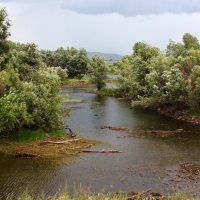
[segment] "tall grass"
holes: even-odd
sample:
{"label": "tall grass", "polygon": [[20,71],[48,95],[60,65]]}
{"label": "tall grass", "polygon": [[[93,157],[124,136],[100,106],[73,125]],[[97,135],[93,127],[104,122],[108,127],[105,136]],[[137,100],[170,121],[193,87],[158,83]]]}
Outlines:
{"label": "tall grass", "polygon": [[[15,200],[13,199],[22,200],[63,200],[159,200],[159,198],[155,198],[151,196],[137,196],[129,197],[126,195],[119,194],[113,195],[106,195],[102,194],[94,195],[90,195],[85,193],[81,194],[76,194],[74,197],[70,197],[70,195],[66,193],[59,196],[50,197],[46,197],[43,195],[37,197],[33,196],[26,192],[25,192],[20,196],[16,197],[16,196],[11,195],[6,198],[6,200]],[[177,196],[165,197],[160,198],[160,200],[200,200],[200,198],[196,197],[191,197],[180,195],[175,195]]]}
{"label": "tall grass", "polygon": [[40,139],[44,139],[47,135],[52,136],[58,137],[62,137],[67,134],[63,131],[65,130],[54,130],[48,131],[46,132],[40,129],[22,129],[20,132],[16,131],[17,132],[12,132],[10,135],[10,139],[17,142],[21,142],[36,141]]}

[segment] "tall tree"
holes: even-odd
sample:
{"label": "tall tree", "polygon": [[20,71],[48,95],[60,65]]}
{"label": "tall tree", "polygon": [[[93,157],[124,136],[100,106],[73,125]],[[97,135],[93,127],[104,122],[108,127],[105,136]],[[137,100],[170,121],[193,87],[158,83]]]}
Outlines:
{"label": "tall tree", "polygon": [[7,55],[9,51],[9,42],[7,40],[8,36],[10,36],[9,29],[10,25],[10,21],[9,21],[7,13],[5,9],[0,9],[0,70],[6,69],[5,68],[6,64],[8,60],[8,55]]}
{"label": "tall tree", "polygon": [[106,79],[107,69],[106,64],[103,58],[101,58],[96,56],[92,58],[90,63],[88,67],[89,69],[89,73],[91,77],[94,84],[96,85],[97,89],[97,90],[101,90],[104,86],[105,88],[106,83]]}
{"label": "tall tree", "polygon": [[187,34],[184,34],[183,39],[184,44],[186,49],[188,50],[193,48],[194,49],[199,49],[200,47],[199,42],[197,38],[197,37],[194,36],[189,33],[185,33]]}

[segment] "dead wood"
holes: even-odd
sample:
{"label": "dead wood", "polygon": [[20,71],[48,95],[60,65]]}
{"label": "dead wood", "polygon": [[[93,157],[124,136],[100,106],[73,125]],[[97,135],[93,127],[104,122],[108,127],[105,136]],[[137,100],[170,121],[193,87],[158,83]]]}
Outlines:
{"label": "dead wood", "polygon": [[129,128],[119,127],[114,127],[108,126],[104,126],[100,128],[103,129],[107,129],[115,131],[127,131],[128,129]]}
{"label": "dead wood", "polygon": [[38,155],[37,154],[23,153],[17,152],[15,155],[16,158],[29,158],[38,157]]}
{"label": "dead wood", "polygon": [[51,144],[59,144],[57,145],[62,144],[68,144],[74,142],[80,141],[82,139],[80,138],[76,139],[62,141],[56,141],[58,142],[54,141],[44,141],[39,143],[40,145]]}
{"label": "dead wood", "polygon": [[127,200],[133,200],[138,199],[144,196],[149,196],[149,191],[150,193],[151,189],[147,189],[149,190],[146,190],[142,192],[138,192],[133,194],[133,196],[128,197]]}
{"label": "dead wood", "polygon": [[82,150],[82,152],[89,153],[123,153],[123,152],[116,150]]}

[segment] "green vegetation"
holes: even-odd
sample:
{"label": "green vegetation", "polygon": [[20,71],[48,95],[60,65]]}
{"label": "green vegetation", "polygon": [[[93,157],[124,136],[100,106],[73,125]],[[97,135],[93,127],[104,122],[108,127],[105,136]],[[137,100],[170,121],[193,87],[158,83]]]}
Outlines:
{"label": "green vegetation", "polygon": [[121,77],[120,80],[121,88],[124,94],[135,101],[135,105],[157,106],[168,105],[183,109],[189,109],[200,113],[200,95],[200,45],[197,38],[188,33],[183,36],[183,43],[176,43],[171,40],[167,48],[166,52],[162,52],[162,51],[145,43],[141,42],[136,43],[133,48],[133,55],[123,57],[120,64],[120,73]]}
{"label": "green vegetation", "polygon": [[9,138],[11,141],[20,142],[30,142],[39,140],[44,139],[47,135],[49,136],[56,137],[61,137],[59,138],[66,136],[66,133],[64,131],[60,130],[54,130],[48,131],[48,134],[46,132],[40,129],[36,130],[32,129],[22,129],[20,133],[20,135],[18,131],[16,131],[12,132],[12,136],[11,134]]}
{"label": "green vegetation", "polygon": [[107,67],[105,62],[104,59],[103,59],[99,57],[93,57],[91,60],[91,61],[89,65],[89,71],[92,81],[96,86],[98,91],[105,87],[106,83]]}
{"label": "green vegetation", "polygon": [[[31,157],[50,158],[54,159],[65,157],[69,157],[77,155],[81,153],[83,148],[88,148],[101,143],[96,141],[83,138],[76,138],[74,139],[67,135],[63,132],[62,131],[58,132],[54,132],[44,133],[44,132],[40,130],[36,131],[25,130],[21,136],[17,136],[17,134],[14,134],[14,135],[11,139],[7,139],[1,140],[0,145],[0,153],[5,153],[3,154],[15,156],[18,155],[22,157]],[[53,160],[49,160],[53,162],[55,161]]]}
{"label": "green vegetation", "polygon": [[50,69],[43,63],[39,52],[34,44],[18,44],[10,43],[10,49],[7,57],[8,61],[4,68],[0,72],[1,91],[0,104],[0,133],[11,132],[17,130],[20,132],[23,128],[40,129],[45,130],[58,129],[63,127],[63,111],[60,105],[61,102],[59,97],[60,79],[56,72]]}
{"label": "green vegetation", "polygon": [[22,129],[19,135],[18,131],[14,131],[12,134],[11,136],[10,134],[10,139],[13,141],[19,142],[34,141],[35,141],[39,139],[45,138],[45,132],[42,130],[36,130],[26,129]]}
{"label": "green vegetation", "polygon": [[97,92],[98,95],[113,96],[119,97],[123,97],[122,91],[120,89],[114,88],[102,88],[101,90]]}
{"label": "green vegetation", "polygon": [[53,67],[60,67],[63,69],[67,69],[69,77],[72,78],[76,77],[80,78],[84,76],[87,72],[87,66],[89,62],[89,57],[88,59],[87,53],[85,49],[82,49],[78,50],[74,48],[70,48],[64,49],[65,48],[60,48],[55,51],[41,51],[42,56],[43,60],[48,66]]}
{"label": "green vegetation", "polygon": [[[30,195],[26,192],[25,192],[20,196],[16,199],[19,200],[43,200],[47,199],[52,200],[126,200],[130,199],[141,200],[154,200],[158,199],[173,200],[198,200],[198,198],[185,196],[181,195],[171,196],[173,197],[168,197],[162,198],[164,197],[156,198],[151,196],[139,195],[131,196],[131,194],[129,198],[129,196],[120,194],[112,195],[107,194],[107,195],[102,194],[94,195],[89,194],[86,192],[82,192],[78,194],[75,194],[75,196],[71,198],[69,194],[64,194],[57,196],[48,198],[43,195],[42,195],[38,197],[37,198]],[[11,195],[5,200],[12,200],[17,198],[15,197],[14,197]]]}
{"label": "green vegetation", "polygon": [[[55,51],[38,51],[36,44],[21,44],[8,41],[10,23],[5,10],[1,8],[0,13],[0,29],[3,31],[0,31],[0,133],[5,135],[17,132],[23,135],[29,130],[39,130],[45,132],[58,129],[58,130],[64,128],[63,116],[67,111],[61,107],[61,102],[69,102],[65,99],[63,99],[59,96],[61,83],[65,84],[81,86],[90,84],[91,80],[96,84],[98,89],[105,87],[106,71],[106,64],[103,59],[96,57],[89,60],[87,53],[84,49],[78,50],[74,48],[67,48],[69,49],[60,48]],[[38,131],[34,131],[36,136]]]}

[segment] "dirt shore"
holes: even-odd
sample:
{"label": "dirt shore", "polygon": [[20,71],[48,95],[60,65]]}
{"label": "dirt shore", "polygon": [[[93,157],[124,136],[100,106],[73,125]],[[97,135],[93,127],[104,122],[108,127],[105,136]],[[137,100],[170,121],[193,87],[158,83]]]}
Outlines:
{"label": "dirt shore", "polygon": [[88,81],[80,80],[81,81],[69,82],[63,83],[62,82],[61,87],[68,87],[70,88],[77,87],[75,88],[88,86],[92,85],[92,83]]}
{"label": "dirt shore", "polygon": [[73,138],[67,137],[69,136],[63,137],[59,137],[47,136],[47,137],[41,140],[39,140],[31,142],[16,142],[8,140],[9,139],[1,141],[0,146],[0,152],[6,154],[15,156],[16,158],[27,157],[33,158],[34,157],[49,157],[53,158],[54,157],[73,156],[78,154],[82,152],[82,149],[86,149],[91,147],[97,144],[100,144],[100,142],[83,138],[81,137]]}

